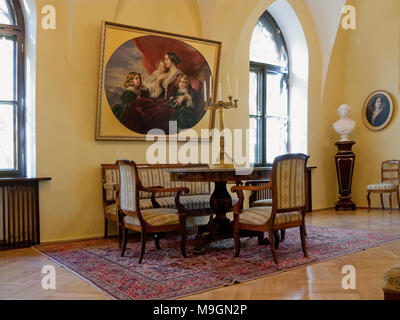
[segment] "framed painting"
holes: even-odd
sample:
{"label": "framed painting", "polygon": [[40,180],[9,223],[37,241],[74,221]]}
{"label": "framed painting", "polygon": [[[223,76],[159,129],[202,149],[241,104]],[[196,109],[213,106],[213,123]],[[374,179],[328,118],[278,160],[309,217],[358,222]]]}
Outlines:
{"label": "framed painting", "polygon": [[385,91],[380,90],[374,92],[369,95],[364,104],[362,113],[363,120],[365,124],[368,128],[372,130],[377,131],[384,129],[390,122],[392,118],[394,110],[394,106],[392,98],[389,93]]}
{"label": "framed painting", "polygon": [[214,97],[217,90],[219,65],[222,43],[220,42],[135,27],[127,26],[104,21],[102,27],[101,52],[98,95],[98,106],[96,132],[96,140],[145,140],[149,136],[158,136],[163,133],[162,139],[183,141],[193,139],[197,141],[201,139],[210,140],[210,136],[202,137],[201,130],[214,128],[215,115],[204,110],[204,101],[210,96]]}

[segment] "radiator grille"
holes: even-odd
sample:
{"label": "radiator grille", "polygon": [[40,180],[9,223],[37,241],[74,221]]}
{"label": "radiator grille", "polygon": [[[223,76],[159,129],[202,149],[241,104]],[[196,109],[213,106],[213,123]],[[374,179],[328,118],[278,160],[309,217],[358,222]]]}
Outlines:
{"label": "radiator grille", "polygon": [[39,228],[37,191],[35,185],[24,184],[22,185],[8,185],[0,186],[0,249],[5,249],[27,247],[40,243]]}

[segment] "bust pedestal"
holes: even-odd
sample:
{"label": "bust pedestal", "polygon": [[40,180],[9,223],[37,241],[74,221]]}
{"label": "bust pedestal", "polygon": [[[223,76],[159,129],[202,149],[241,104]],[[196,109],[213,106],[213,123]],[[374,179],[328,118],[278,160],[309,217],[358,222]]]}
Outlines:
{"label": "bust pedestal", "polygon": [[355,159],[355,155],[352,151],[352,146],[356,143],[353,141],[340,141],[334,144],[338,147],[338,152],[335,157],[336,168],[339,188],[339,201],[337,201],[335,207],[336,211],[343,210],[356,210],[356,205],[351,199],[351,188],[354,166]]}

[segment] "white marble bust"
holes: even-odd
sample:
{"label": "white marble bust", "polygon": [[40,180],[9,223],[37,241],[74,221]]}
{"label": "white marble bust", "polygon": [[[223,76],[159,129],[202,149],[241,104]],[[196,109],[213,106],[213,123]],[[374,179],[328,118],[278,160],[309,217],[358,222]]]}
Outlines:
{"label": "white marble bust", "polygon": [[338,113],[341,118],[333,124],[333,126],[336,132],[340,135],[341,135],[341,140],[339,141],[350,141],[349,139],[349,135],[354,131],[356,123],[352,119],[348,118],[349,115],[351,111],[351,107],[346,104],[342,104],[338,109]]}

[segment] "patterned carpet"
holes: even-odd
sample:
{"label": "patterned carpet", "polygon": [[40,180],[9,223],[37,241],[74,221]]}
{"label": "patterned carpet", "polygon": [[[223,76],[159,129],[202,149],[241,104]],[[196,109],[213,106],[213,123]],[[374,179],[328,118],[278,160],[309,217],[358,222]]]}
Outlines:
{"label": "patterned carpet", "polygon": [[394,241],[400,240],[400,235],[390,235],[380,233],[307,226],[307,243],[309,258],[303,256],[298,228],[287,230],[285,242],[281,244],[278,251],[279,265],[275,265],[272,258],[269,245],[258,245],[256,238],[242,238],[242,246],[240,258],[233,258],[234,250],[233,239],[224,240],[211,245],[204,256],[194,256],[192,253],[194,245],[194,235],[189,236],[187,245],[188,259],[181,258],[179,247],[179,237],[173,234],[165,235],[161,238],[162,251],[157,251],[149,236],[142,266],[137,263],[140,249],[140,241],[134,238],[128,242],[126,256],[122,259],[116,239],[102,239],[35,246],[39,251],[65,268],[79,275],[116,299],[132,299],[136,300],[153,299],[172,299],[266,276],[301,266],[341,256]]}

